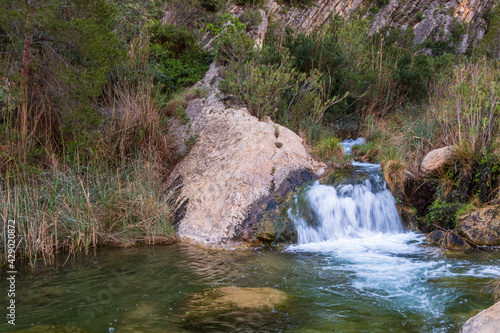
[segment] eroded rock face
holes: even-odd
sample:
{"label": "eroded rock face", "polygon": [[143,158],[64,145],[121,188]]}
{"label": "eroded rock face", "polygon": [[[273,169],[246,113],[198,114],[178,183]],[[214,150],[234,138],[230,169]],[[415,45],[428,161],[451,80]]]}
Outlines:
{"label": "eroded rock face", "polygon": [[496,304],[487,309],[482,311],[478,314],[467,321],[464,325],[460,331],[460,333],[500,333],[500,302],[497,302]]}
{"label": "eroded rock face", "polygon": [[172,126],[173,131],[181,143],[188,137],[197,137],[197,141],[181,162],[174,168],[167,181],[167,201],[175,207],[175,223],[178,229],[178,235],[203,243],[221,244],[236,240],[242,235],[244,221],[248,218],[253,207],[263,199],[271,197],[276,189],[280,188],[294,172],[301,170],[320,174],[326,166],[313,160],[306,150],[300,137],[288,129],[269,121],[263,122],[248,113],[244,107],[239,109],[227,107],[218,95],[217,86],[219,69],[213,64],[206,76],[199,86],[207,91],[207,98],[192,101],[186,111],[190,119],[190,124]]}
{"label": "eroded rock face", "polygon": [[[487,29],[487,24],[482,15],[489,9],[497,5],[497,0],[466,0],[462,1],[456,0],[445,1],[427,0],[391,0],[387,5],[380,8],[374,16],[374,20],[370,30],[372,34],[387,29],[404,29],[413,28],[415,36],[414,43],[419,44],[429,38],[437,40],[449,40],[452,31],[460,28],[461,24],[468,24],[467,28],[460,40],[454,43],[458,53],[463,53],[470,46],[476,46],[477,42],[482,39]],[[339,15],[347,17],[352,14],[364,17],[370,15],[369,8],[376,6],[376,1],[358,0],[315,0],[311,6],[305,9],[292,8],[284,10],[280,5],[273,1],[270,2],[270,14],[275,16],[286,26],[290,26],[296,29],[296,32],[309,32],[328,23],[330,15]]]}
{"label": "eroded rock face", "polygon": [[448,146],[442,148],[433,150],[428,153],[424,158],[421,164],[420,168],[421,172],[425,175],[429,175],[437,171],[441,170],[452,162],[453,154],[452,156],[453,150],[453,146]]}
{"label": "eroded rock face", "polygon": [[462,238],[453,232],[447,232],[439,230],[436,230],[428,234],[425,241],[445,249],[456,250],[468,249],[472,247]]}
{"label": "eroded rock face", "polygon": [[458,227],[459,232],[478,245],[491,246],[500,245],[500,205],[496,205],[475,210],[459,218]]}

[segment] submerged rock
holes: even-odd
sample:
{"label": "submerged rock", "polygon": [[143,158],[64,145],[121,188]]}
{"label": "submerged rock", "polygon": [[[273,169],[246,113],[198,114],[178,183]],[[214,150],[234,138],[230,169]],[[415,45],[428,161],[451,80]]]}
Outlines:
{"label": "submerged rock", "polygon": [[436,230],[428,234],[425,241],[446,249],[456,250],[467,249],[472,248],[464,239],[453,232],[447,232],[439,230]]}
{"label": "submerged rock", "polygon": [[492,246],[500,245],[500,205],[493,206],[477,209],[467,214],[460,217],[458,221],[458,228],[457,226],[458,231],[477,245]]}
{"label": "submerged rock", "polygon": [[424,158],[421,164],[420,169],[424,175],[429,175],[437,171],[443,170],[445,166],[449,165],[452,161],[452,156],[453,148],[452,146],[449,146],[437,149],[436,149],[429,152]]}
{"label": "submerged rock", "polygon": [[232,332],[241,331],[242,326],[247,331],[254,331],[258,332],[271,331],[275,331],[273,326],[283,321],[286,313],[278,310],[286,305],[288,297],[284,292],[273,288],[252,288],[230,287],[220,287],[222,288],[209,289],[194,295],[187,301],[184,307],[186,311],[179,325],[191,331],[203,332],[207,331],[228,332]]}
{"label": "submerged rock", "polygon": [[210,311],[215,310],[220,311],[229,310],[235,307],[239,308],[258,309],[265,309],[270,310],[283,305],[287,298],[286,293],[277,289],[264,287],[256,288],[234,287],[222,287],[214,289],[208,290],[195,295],[190,301],[188,305],[192,306],[191,310],[198,311]]}
{"label": "submerged rock", "polygon": [[496,304],[487,309],[482,311],[478,314],[468,320],[464,325],[460,331],[460,333],[500,333],[500,302],[497,302]]}
{"label": "submerged rock", "polygon": [[[184,128],[184,133],[197,137],[196,142],[186,156],[173,170],[167,181],[167,193],[168,203],[175,207],[174,220],[179,235],[202,243],[221,244],[240,239],[243,232],[243,222],[247,220],[256,206],[263,207],[262,200],[271,200],[274,195],[281,196],[291,188],[288,180],[298,172],[304,171],[310,175],[322,173],[326,166],[313,160],[306,150],[301,138],[289,129],[273,123],[269,118],[264,122],[249,114],[245,108],[238,109],[227,107],[217,92],[218,68],[213,65],[200,85],[208,94],[206,99],[196,99],[191,102],[186,111],[191,123]],[[182,141],[182,124],[173,130]],[[276,145],[277,139],[281,144],[280,148]]]}

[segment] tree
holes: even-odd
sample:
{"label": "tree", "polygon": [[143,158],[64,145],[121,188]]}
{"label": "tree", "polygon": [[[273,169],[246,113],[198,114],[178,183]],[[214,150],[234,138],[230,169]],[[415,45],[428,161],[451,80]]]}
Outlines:
{"label": "tree", "polygon": [[118,39],[112,29],[113,20],[115,13],[115,5],[106,0],[0,0],[0,41],[0,52],[9,54],[12,60],[9,66],[15,66],[11,79],[21,87],[22,97],[17,116],[19,129],[24,143],[27,134],[42,117],[51,117],[50,124],[55,122],[54,131],[65,134],[77,133],[97,123],[99,117],[97,112],[90,102],[101,93],[102,88],[106,81],[106,72],[118,61],[122,58],[123,52],[119,46]]}

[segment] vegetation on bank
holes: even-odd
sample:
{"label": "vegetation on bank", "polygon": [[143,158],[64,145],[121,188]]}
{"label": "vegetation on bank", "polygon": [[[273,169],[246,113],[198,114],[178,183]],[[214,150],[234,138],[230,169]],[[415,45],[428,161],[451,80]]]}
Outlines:
{"label": "vegetation on bank", "polygon": [[48,260],[58,251],[86,252],[100,244],[113,245],[172,241],[174,232],[171,226],[171,214],[162,197],[161,181],[179,158],[172,147],[174,140],[168,132],[169,119],[178,115],[165,107],[174,93],[193,84],[203,76],[214,56],[201,48],[196,31],[182,25],[160,23],[166,8],[161,0],[140,5],[134,1],[81,0],[37,2],[5,1],[0,2],[0,213],[2,224],[0,261],[6,264],[7,252],[7,220],[16,220],[17,241],[16,246],[17,257],[34,266],[39,259]]}
{"label": "vegetation on bank", "polygon": [[[498,10],[487,14],[492,23],[484,42],[464,55],[455,55],[454,44],[462,30],[455,28],[448,43],[431,41],[414,46],[412,29],[396,30],[368,37],[369,19],[332,17],[328,25],[308,34],[295,32],[271,17],[263,47],[258,49],[248,33],[262,21],[260,9],[265,3],[255,0],[236,0],[245,9],[238,19],[228,13],[230,2],[224,0],[152,1],[141,3],[130,0],[57,0],[25,2],[0,0],[0,216],[3,224],[1,262],[5,262],[7,251],[5,239],[8,219],[16,219],[19,238],[17,253],[31,264],[62,249],[75,253],[102,244],[167,241],[172,239],[171,213],[162,198],[161,180],[180,158],[173,148],[174,138],[168,133],[168,123],[173,117],[187,122],[184,110],[188,101],[204,92],[186,90],[203,76],[212,60],[225,65],[220,89],[230,102],[246,106],[251,113],[261,119],[267,116],[298,133],[311,147],[315,155],[337,167],[345,167],[350,161],[341,154],[340,139],[365,135],[368,145],[354,149],[358,157],[382,163],[390,186],[399,202],[412,206],[421,220],[447,228],[453,228],[457,215],[475,206],[496,202],[498,194],[499,156],[498,144],[499,86],[499,63],[493,57]],[[456,146],[454,166],[449,171],[424,180],[417,180],[421,158],[429,151],[446,145]],[[428,200],[416,207],[410,193],[420,193],[414,189],[426,189]],[[284,3],[300,7],[308,6],[310,1],[288,1]],[[377,1],[377,6],[383,6],[386,1]]]}

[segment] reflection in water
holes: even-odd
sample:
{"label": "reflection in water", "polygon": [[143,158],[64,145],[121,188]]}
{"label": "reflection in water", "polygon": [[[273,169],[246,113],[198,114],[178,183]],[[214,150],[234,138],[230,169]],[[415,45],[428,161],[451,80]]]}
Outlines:
{"label": "reflection in water", "polygon": [[[107,250],[101,250],[95,258],[80,258],[54,270],[31,275],[26,272],[19,275],[17,298],[19,302],[16,328],[0,322],[0,331],[12,331],[38,325],[46,333],[54,325],[70,325],[93,332],[106,332],[111,327],[117,332],[231,332],[235,331],[266,332],[288,331],[293,332],[371,331],[384,332],[390,329],[403,332],[456,332],[461,324],[476,311],[490,306],[492,302],[490,294],[480,292],[483,285],[498,272],[494,270],[500,259],[498,254],[479,253],[446,255],[429,250],[388,255],[399,241],[382,245],[373,242],[370,249],[368,245],[342,243],[325,251],[305,251],[294,252],[260,248],[251,250],[219,251],[178,244],[165,247]],[[187,312],[193,295],[209,290],[232,286],[241,287],[278,289],[288,295],[288,301],[283,306],[271,311],[252,311],[233,309],[223,313],[211,312],[194,320]],[[387,272],[387,267],[365,266],[371,261],[375,263],[377,252],[388,260],[386,264],[401,269]],[[419,295],[429,301],[429,310],[421,308],[417,300]],[[362,246],[375,257],[364,256],[362,251],[353,249]],[[437,316],[428,316],[431,310],[436,310]],[[414,249],[423,249],[420,245],[413,243]],[[408,278],[398,280],[404,273]],[[408,261],[414,266],[405,266]],[[0,282],[4,288],[5,279]]]}

